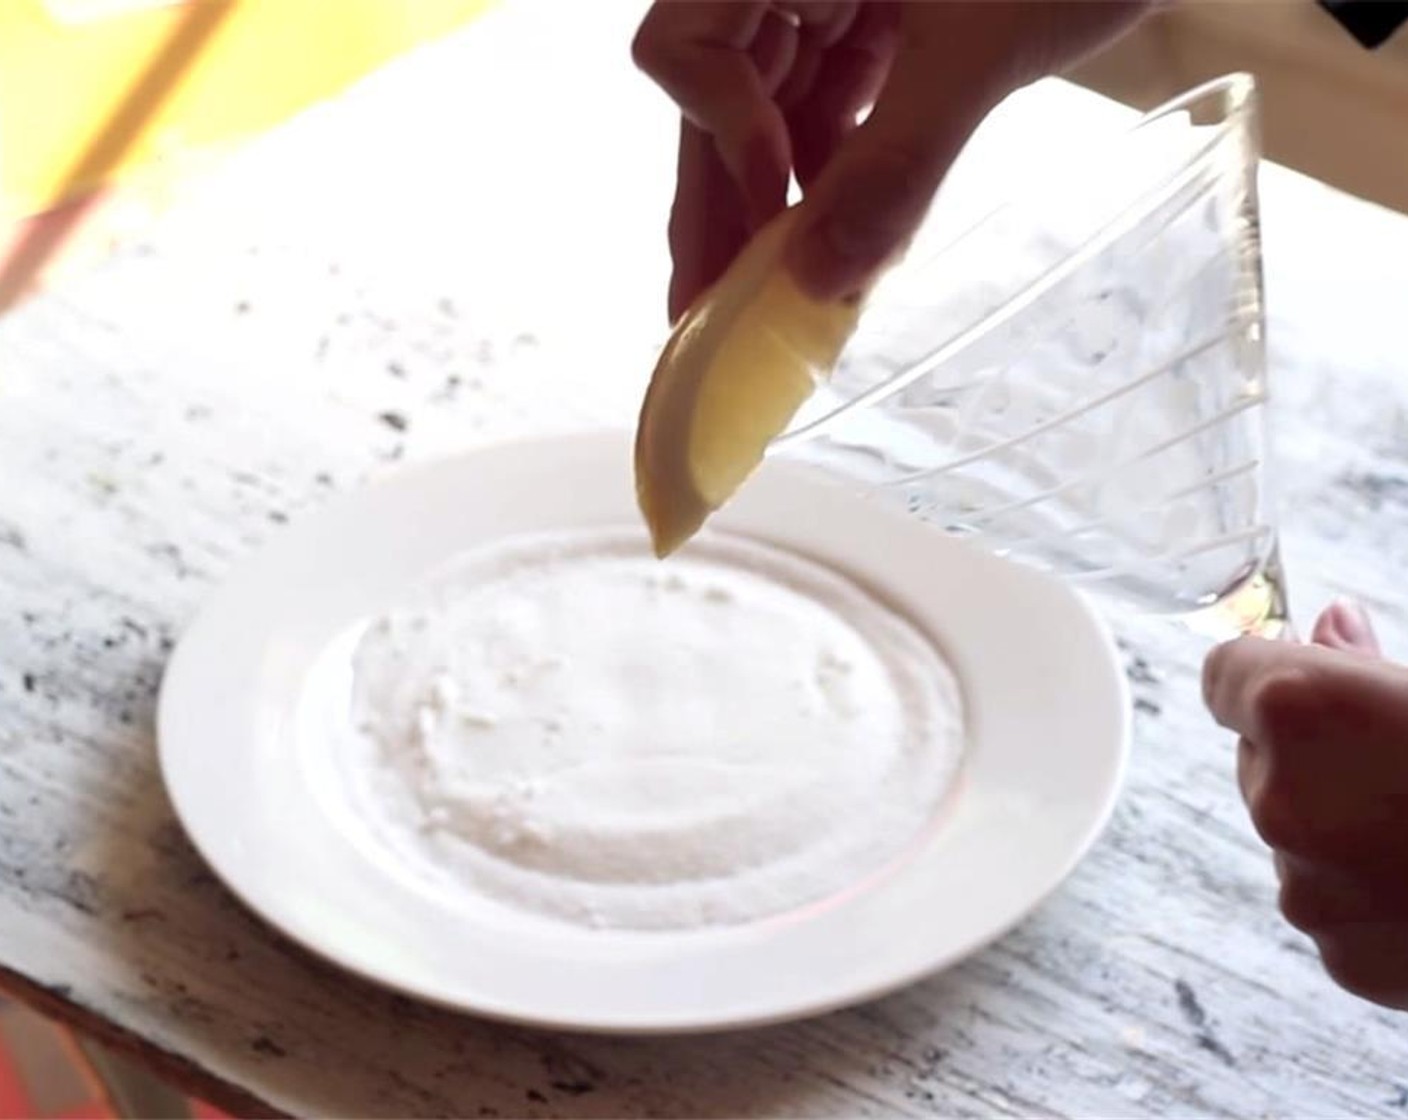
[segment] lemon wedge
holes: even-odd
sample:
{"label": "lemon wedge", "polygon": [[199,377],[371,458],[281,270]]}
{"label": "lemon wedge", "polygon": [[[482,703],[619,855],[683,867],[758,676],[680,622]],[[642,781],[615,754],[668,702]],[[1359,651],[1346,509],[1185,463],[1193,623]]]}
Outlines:
{"label": "lemon wedge", "polygon": [[637,498],[658,556],[663,558],[681,546],[734,494],[761,461],[769,442],[782,432],[819,382],[830,374],[860,315],[860,301],[819,303],[801,292],[782,263],[782,253],[799,211],[794,206],[758,232],[720,279],[681,316],[662,352],[645,395],[637,429],[635,463]]}

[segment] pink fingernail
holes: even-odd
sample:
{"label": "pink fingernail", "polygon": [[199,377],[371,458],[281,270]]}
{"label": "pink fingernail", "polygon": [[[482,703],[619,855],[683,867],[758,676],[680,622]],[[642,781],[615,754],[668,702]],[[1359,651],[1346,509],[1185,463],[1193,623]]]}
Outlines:
{"label": "pink fingernail", "polygon": [[1360,604],[1348,598],[1338,600],[1332,605],[1331,624],[1334,631],[1346,644],[1359,648],[1372,650],[1378,648],[1378,640],[1369,616]]}

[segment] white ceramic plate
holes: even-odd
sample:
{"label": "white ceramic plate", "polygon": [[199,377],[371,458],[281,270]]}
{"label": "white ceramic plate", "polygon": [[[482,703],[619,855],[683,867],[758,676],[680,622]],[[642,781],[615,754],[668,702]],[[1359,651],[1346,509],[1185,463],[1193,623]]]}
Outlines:
{"label": "white ceramic plate", "polygon": [[298,707],[306,675],[331,638],[457,553],[514,533],[636,522],[628,440],[612,433],[504,445],[416,468],[302,519],[218,590],[185,635],[165,673],[159,711],[160,766],[179,817],[203,856],[243,902],[302,945],[367,978],[438,1004],[537,1025],[617,1032],[695,1031],[756,1024],[809,1015],[873,997],[958,961],[1014,926],[1060,884],[1099,833],[1115,801],[1127,749],[1128,702],[1123,674],[1107,631],[1082,599],[1058,582],[988,555],[805,470],[769,462],[716,524],[814,557],[843,571],[902,609],[946,649],[962,682],[970,720],[971,752],[942,822],[895,870],[844,898],[779,920],[689,932],[608,932],[506,919],[500,907],[452,908],[392,861],[378,858],[325,813],[300,756]]}

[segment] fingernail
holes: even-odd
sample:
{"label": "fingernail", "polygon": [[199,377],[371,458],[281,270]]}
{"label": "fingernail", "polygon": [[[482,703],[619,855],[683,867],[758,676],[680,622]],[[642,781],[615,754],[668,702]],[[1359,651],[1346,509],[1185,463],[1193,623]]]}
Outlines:
{"label": "fingernail", "polygon": [[1359,603],[1347,598],[1338,600],[1332,605],[1329,622],[1336,635],[1347,644],[1358,648],[1369,649],[1376,649],[1378,645],[1376,634],[1369,616]]}
{"label": "fingernail", "polygon": [[892,249],[894,233],[865,215],[852,210],[838,209],[824,215],[801,232],[789,256],[789,264],[800,287],[816,300],[858,299],[869,276],[884,263]]}
{"label": "fingernail", "polygon": [[874,156],[843,178],[826,184],[825,195],[815,200],[817,216],[801,231],[788,261],[800,286],[815,298],[829,300],[860,296],[873,276],[904,248],[928,206],[928,195],[915,184],[924,181],[912,159]]}

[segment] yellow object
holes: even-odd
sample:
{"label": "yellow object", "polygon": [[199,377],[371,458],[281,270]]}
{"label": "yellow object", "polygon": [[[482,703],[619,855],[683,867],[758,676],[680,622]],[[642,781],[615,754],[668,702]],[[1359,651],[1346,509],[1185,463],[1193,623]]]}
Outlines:
{"label": "yellow object", "polygon": [[175,156],[252,135],[339,91],[403,50],[451,31],[485,8],[491,0],[0,0],[0,221],[14,221],[128,179]]}
{"label": "yellow object", "polygon": [[770,441],[784,430],[819,380],[829,376],[859,317],[858,303],[817,303],[800,292],[781,262],[782,251],[798,214],[794,207],[758,233],[721,278],[680,319],[662,353],[645,396],[638,427],[635,452],[637,495],[658,556],[665,557],[690,538],[712,512],[729,499],[759,464]]}

